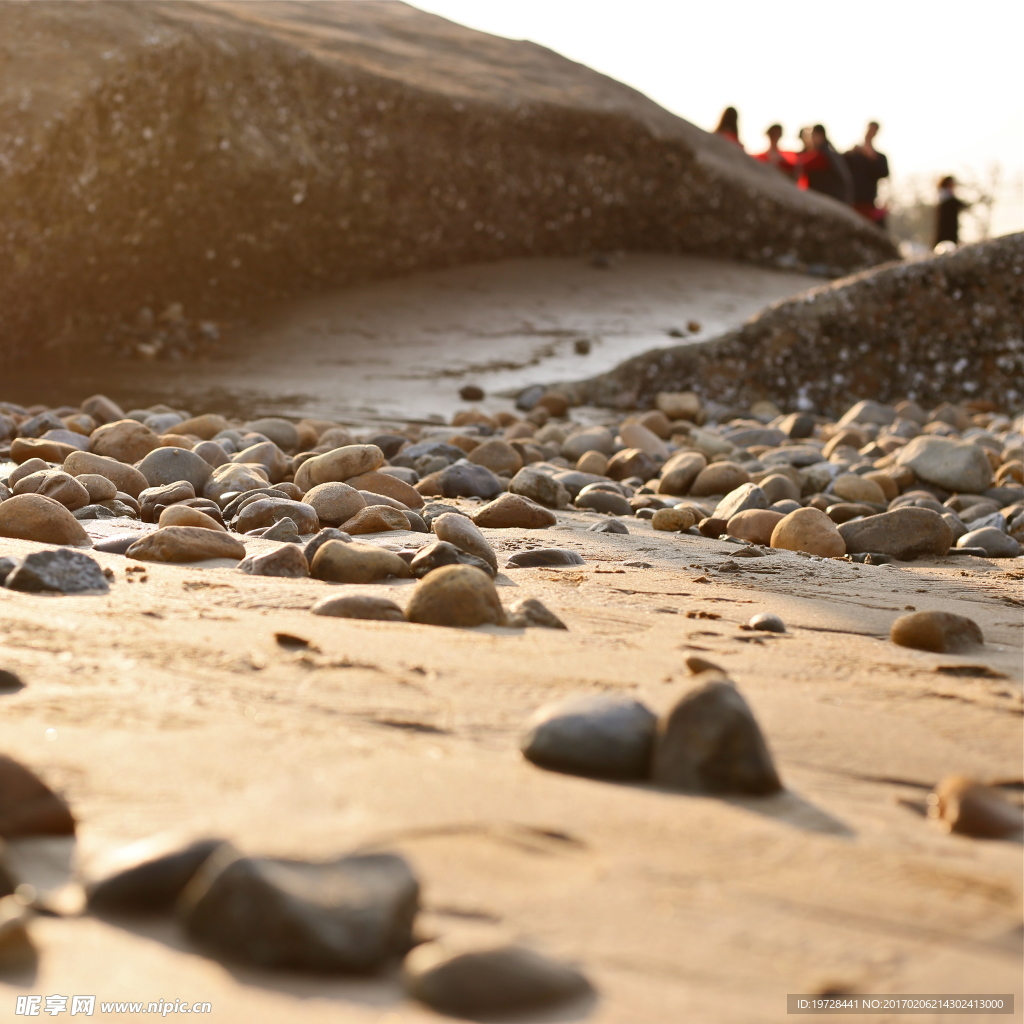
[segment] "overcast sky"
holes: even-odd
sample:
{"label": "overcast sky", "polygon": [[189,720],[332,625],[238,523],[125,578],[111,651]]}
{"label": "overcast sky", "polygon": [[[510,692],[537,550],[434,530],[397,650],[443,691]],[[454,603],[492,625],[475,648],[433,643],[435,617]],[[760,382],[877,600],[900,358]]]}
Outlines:
{"label": "overcast sky", "polygon": [[938,0],[858,0],[852,3],[769,0],[415,0],[413,5],[472,27],[506,37],[530,39],[633,86],[673,112],[706,129],[713,129],[723,106],[734,105],[740,110],[741,138],[750,152],[764,149],[764,128],[780,121],[792,146],[800,126],[822,121],[840,150],[859,140],[868,119],[882,122],[878,147],[888,154],[895,175],[984,174],[995,161],[1002,165],[1004,183],[1014,182],[1012,219],[1007,208],[999,219],[1003,230],[1020,229],[1024,164],[1024,76],[1021,72],[1024,8],[1023,0],[975,0],[967,4]]}

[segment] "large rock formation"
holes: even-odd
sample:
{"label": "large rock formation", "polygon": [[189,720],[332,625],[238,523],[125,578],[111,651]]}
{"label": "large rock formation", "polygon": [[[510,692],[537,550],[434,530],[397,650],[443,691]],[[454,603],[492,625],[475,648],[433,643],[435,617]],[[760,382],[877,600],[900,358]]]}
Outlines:
{"label": "large rock formation", "polygon": [[0,355],[87,339],[106,320],[180,302],[189,316],[218,316],[241,303],[409,270],[514,256],[568,254],[609,249],[695,251],[747,260],[851,269],[892,257],[892,246],[880,233],[831,200],[804,194],[724,142],[673,116],[637,92],[534,44],[491,37],[395,2],[96,2],[0,3]]}
{"label": "large rock formation", "polygon": [[745,407],[755,400],[769,399],[790,410],[800,406],[835,415],[863,397],[888,402],[909,396],[927,407],[968,396],[992,401],[1004,408],[1018,408],[1024,399],[1024,234],[1017,233],[909,264],[890,264],[834,282],[768,308],[739,329],[706,342],[651,351],[627,361],[606,375],[566,387],[575,402],[646,408],[657,391],[692,390],[723,403]]}

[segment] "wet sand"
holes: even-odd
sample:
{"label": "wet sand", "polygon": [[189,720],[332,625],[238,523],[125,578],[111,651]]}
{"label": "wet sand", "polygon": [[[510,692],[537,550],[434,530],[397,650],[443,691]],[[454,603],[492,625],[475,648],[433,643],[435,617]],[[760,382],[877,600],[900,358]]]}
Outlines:
{"label": "wet sand", "polygon": [[[534,383],[586,378],[611,369],[624,359],[657,347],[681,344],[669,331],[678,330],[691,340],[703,340],[740,324],[766,305],[820,284],[820,278],[692,256],[623,255],[601,270],[580,259],[515,260],[418,274],[252,311],[250,318],[226,326],[225,336],[207,359],[179,362],[124,360],[102,368],[93,355],[86,362],[69,362],[59,374],[53,357],[4,381],[4,399],[26,403],[79,401],[96,391],[135,405],[162,402],[197,413],[211,411],[250,416],[272,413],[360,421],[373,417],[407,419],[449,414],[461,405],[457,390],[466,383],[479,384],[490,396]],[[589,356],[573,352],[577,338],[592,342]],[[491,401],[486,408],[508,407],[509,402]],[[700,323],[699,333],[686,330],[691,320]]]}

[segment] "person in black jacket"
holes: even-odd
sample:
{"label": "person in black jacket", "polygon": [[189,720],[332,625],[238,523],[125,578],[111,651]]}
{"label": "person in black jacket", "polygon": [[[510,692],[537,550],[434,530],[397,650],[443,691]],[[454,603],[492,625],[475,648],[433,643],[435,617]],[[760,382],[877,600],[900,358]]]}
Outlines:
{"label": "person in black jacket", "polygon": [[819,124],[811,129],[811,148],[801,156],[802,183],[805,188],[828,195],[848,205],[853,203],[853,184],[849,169],[843,158],[829,141],[824,127]]}
{"label": "person in black jacket", "polygon": [[851,175],[853,187],[853,207],[866,218],[884,229],[886,225],[887,212],[884,207],[879,207],[877,203],[878,181],[889,176],[888,158],[874,148],[873,141],[879,130],[879,123],[872,121],[868,125],[864,141],[847,152],[844,157]]}
{"label": "person in black jacket", "polygon": [[954,176],[945,176],[938,182],[938,200],[936,210],[936,220],[935,245],[945,242],[959,244],[959,216],[961,211],[968,208],[970,204],[963,201],[956,196],[955,192],[956,182]]}

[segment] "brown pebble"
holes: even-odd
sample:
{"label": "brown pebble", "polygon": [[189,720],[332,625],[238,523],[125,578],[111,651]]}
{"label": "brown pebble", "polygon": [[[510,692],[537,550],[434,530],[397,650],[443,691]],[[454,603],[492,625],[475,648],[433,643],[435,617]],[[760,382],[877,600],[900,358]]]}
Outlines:
{"label": "brown pebble", "polygon": [[940,821],[948,831],[979,838],[1007,838],[1020,835],[1024,826],[1024,815],[1021,808],[1011,803],[996,789],[962,776],[951,776],[942,781],[928,797],[929,816]]}
{"label": "brown pebble", "polygon": [[984,643],[982,631],[975,621],[967,617],[944,611],[921,611],[901,616],[893,622],[890,632],[891,641],[901,646],[939,653],[947,653],[969,650]]}

